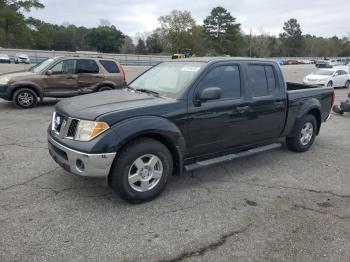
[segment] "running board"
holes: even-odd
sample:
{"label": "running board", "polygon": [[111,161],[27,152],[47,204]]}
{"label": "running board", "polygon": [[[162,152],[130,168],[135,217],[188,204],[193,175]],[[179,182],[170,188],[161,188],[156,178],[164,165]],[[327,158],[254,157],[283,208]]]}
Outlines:
{"label": "running board", "polygon": [[196,169],[213,165],[220,163],[225,162],[244,157],[253,155],[270,150],[279,148],[283,145],[279,143],[275,143],[268,145],[254,148],[244,151],[238,152],[240,153],[231,154],[219,157],[197,162],[192,164],[186,165],[185,166],[185,170],[188,172]]}

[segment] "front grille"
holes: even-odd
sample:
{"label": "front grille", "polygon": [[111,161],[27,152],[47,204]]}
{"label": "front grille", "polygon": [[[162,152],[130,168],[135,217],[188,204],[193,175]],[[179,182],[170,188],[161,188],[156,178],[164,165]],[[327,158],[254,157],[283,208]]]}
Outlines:
{"label": "front grille", "polygon": [[52,131],[58,136],[62,138],[74,139],[79,123],[79,120],[68,117],[65,116],[59,113],[55,112],[53,116],[52,123]]}
{"label": "front grille", "polygon": [[76,119],[72,119],[70,125],[68,129],[68,131],[66,136],[70,138],[74,138],[76,133],[79,122],[80,121]]}

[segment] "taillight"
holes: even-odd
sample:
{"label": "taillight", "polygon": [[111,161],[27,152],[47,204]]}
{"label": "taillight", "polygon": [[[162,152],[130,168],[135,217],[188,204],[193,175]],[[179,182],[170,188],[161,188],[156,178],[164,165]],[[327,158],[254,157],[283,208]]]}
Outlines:
{"label": "taillight", "polygon": [[119,62],[119,67],[122,77],[122,79],[125,83],[126,81],[126,75],[124,70],[121,64]]}
{"label": "taillight", "polygon": [[335,101],[335,91],[333,91],[332,96],[332,107],[334,105]]}

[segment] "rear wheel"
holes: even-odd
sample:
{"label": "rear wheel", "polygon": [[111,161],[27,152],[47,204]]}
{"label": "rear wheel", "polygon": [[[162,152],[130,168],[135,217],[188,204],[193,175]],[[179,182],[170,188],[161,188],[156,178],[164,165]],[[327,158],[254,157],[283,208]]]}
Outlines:
{"label": "rear wheel", "polygon": [[290,135],[292,136],[287,137],[286,142],[288,148],[296,152],[303,152],[307,151],[311,147],[314,142],[316,136],[317,130],[317,123],[316,118],[312,115],[305,115],[299,122],[294,130],[294,133]]}
{"label": "rear wheel", "polygon": [[173,161],[172,156],[167,147],[158,141],[153,139],[143,138],[145,139],[138,139],[132,142],[124,148],[115,162],[112,167],[109,180],[112,188],[121,198],[130,203],[139,203],[151,200],[158,196],[165,188],[172,173],[173,169]]}
{"label": "rear wheel", "polygon": [[36,106],[37,102],[37,97],[36,93],[32,90],[27,88],[23,88],[16,90],[13,96],[13,102],[17,107],[26,109],[27,108],[31,108]]}

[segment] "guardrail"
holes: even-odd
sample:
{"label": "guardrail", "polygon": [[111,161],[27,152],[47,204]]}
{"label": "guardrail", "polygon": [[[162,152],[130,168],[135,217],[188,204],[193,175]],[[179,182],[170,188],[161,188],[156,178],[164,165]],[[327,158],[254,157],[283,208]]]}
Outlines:
{"label": "guardrail", "polygon": [[73,56],[86,57],[98,57],[100,56],[106,58],[113,58],[117,60],[124,65],[135,65],[152,66],[164,61],[171,61],[171,56],[149,55],[122,54],[101,53],[93,52],[77,52],[55,51],[38,50],[18,49],[14,49],[0,48],[0,53],[7,54],[13,62],[16,54],[27,54],[29,57],[32,63],[37,63],[42,61],[48,58],[59,56],[70,56],[75,57]]}

